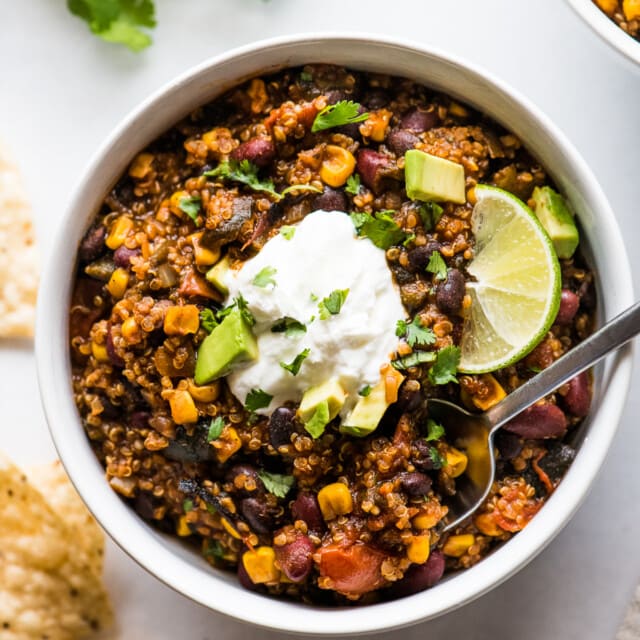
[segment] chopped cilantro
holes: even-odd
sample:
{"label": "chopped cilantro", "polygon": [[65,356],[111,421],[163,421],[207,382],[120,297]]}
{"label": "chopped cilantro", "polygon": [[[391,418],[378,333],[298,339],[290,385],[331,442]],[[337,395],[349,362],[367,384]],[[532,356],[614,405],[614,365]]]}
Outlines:
{"label": "chopped cilantro", "polygon": [[290,475],[272,473],[259,469],[258,474],[268,492],[279,498],[284,498],[293,486],[294,484],[294,477]]}
{"label": "chopped cilantro", "polygon": [[316,133],[320,131],[348,124],[361,122],[366,120],[370,115],[366,113],[359,114],[360,104],[350,101],[342,100],[332,105],[328,105],[318,113],[314,121],[311,129],[312,133]]}
{"label": "chopped cilantro", "polygon": [[437,280],[442,280],[446,279],[447,275],[447,266],[439,251],[434,251],[431,255],[426,270],[427,271],[434,274]]}
{"label": "chopped cilantro", "polygon": [[361,187],[361,182],[360,177],[357,173],[353,173],[347,180],[346,187],[344,188],[345,192],[355,196],[359,194]]}
{"label": "chopped cilantro", "polygon": [[209,427],[208,432],[207,440],[210,442],[219,438],[225,426],[224,420],[219,416],[212,420]]}
{"label": "chopped cilantro", "polygon": [[194,505],[193,500],[189,498],[188,498],[183,501],[183,509],[185,513],[190,511],[193,509]]}
{"label": "chopped cilantro", "polygon": [[271,283],[275,288],[276,282],[273,277],[277,272],[275,268],[270,266],[266,266],[257,273],[252,282],[256,287],[264,288]]}
{"label": "chopped cilantro", "polygon": [[242,317],[245,321],[251,327],[255,325],[255,318],[249,309],[246,299],[240,294],[232,303],[218,312],[217,319],[219,322],[231,312],[234,308],[238,308]]}
{"label": "chopped cilantro", "polygon": [[291,363],[287,364],[283,362],[279,363],[282,368],[290,372],[293,376],[297,375],[300,369],[303,362],[308,356],[310,352],[309,348],[303,349],[303,351],[296,355],[294,359]]}
{"label": "chopped cilantro", "polygon": [[405,239],[402,243],[403,247],[408,247],[411,243],[415,241],[416,237],[415,233],[410,233]]}
{"label": "chopped cilantro", "polygon": [[423,326],[418,316],[415,316],[411,323],[401,320],[396,323],[396,334],[399,338],[406,335],[406,342],[412,347],[417,345],[422,346],[429,346],[435,343],[436,337],[432,330]]}
{"label": "chopped cilantro", "polygon": [[317,406],[316,410],[310,419],[304,425],[306,431],[315,439],[321,436],[324,432],[326,426],[330,420],[330,414],[327,400]]}
{"label": "chopped cilantro", "polygon": [[190,217],[198,227],[198,218],[201,206],[201,196],[191,196],[189,197],[185,196],[180,199],[179,204],[179,209],[184,213]]}
{"label": "chopped cilantro", "polygon": [[203,548],[203,554],[205,558],[211,558],[221,560],[224,558],[225,553],[224,549],[221,544],[218,540],[208,539],[206,543]]}
{"label": "chopped cilantro", "polygon": [[427,435],[425,439],[427,441],[431,441],[440,439],[444,435],[445,431],[443,426],[437,423],[432,419],[427,419]]}
{"label": "chopped cilantro", "polygon": [[287,240],[291,240],[293,237],[295,233],[296,229],[296,227],[288,225],[287,225],[280,227],[280,234]]}
{"label": "chopped cilantro", "polygon": [[207,333],[211,333],[218,324],[214,313],[210,308],[206,308],[201,310],[199,315],[200,319],[200,324]]}
{"label": "chopped cilantro", "polygon": [[273,396],[260,389],[253,388],[247,395],[245,401],[245,409],[250,412],[253,413],[259,409],[268,407],[273,397]]}
{"label": "chopped cilantro", "polygon": [[261,182],[258,176],[258,167],[248,160],[236,161],[238,160],[229,160],[221,163],[214,169],[205,172],[203,175],[207,177],[219,178],[241,183],[256,191],[266,192],[280,200],[280,196],[275,189],[274,182],[270,179]]}
{"label": "chopped cilantro", "polygon": [[394,220],[391,211],[381,211],[371,215],[366,213],[358,212],[352,213],[350,216],[356,228],[358,235],[367,237],[379,248],[386,250],[394,245],[400,244],[405,240],[407,235],[398,225]]}
{"label": "chopped cilantro", "polygon": [[434,469],[440,469],[446,465],[446,461],[435,447],[430,447],[429,452],[430,457],[434,467]]}
{"label": "chopped cilantro", "polygon": [[335,315],[339,314],[349,292],[349,289],[340,290],[336,289],[330,293],[327,297],[323,298],[318,305],[320,314],[320,318],[324,320],[328,319],[331,315]]}
{"label": "chopped cilantro", "polygon": [[303,82],[311,82],[313,81],[313,77],[311,73],[304,71],[303,70],[300,74],[300,80]]}
{"label": "chopped cilantro", "polygon": [[436,226],[443,212],[443,208],[435,202],[426,202],[420,205],[419,212],[425,231],[430,231]]}
{"label": "chopped cilantro", "polygon": [[444,348],[437,352],[435,361],[429,372],[429,381],[435,385],[443,385],[452,382],[457,382],[456,374],[461,355],[459,347],[452,345]]}
{"label": "chopped cilantro", "polygon": [[278,333],[285,333],[286,338],[299,338],[307,331],[306,326],[302,323],[290,317],[283,317],[271,326],[271,332]]}
{"label": "chopped cilantro", "polygon": [[310,294],[310,299],[312,302],[316,302],[319,299],[317,295],[312,292]]}
{"label": "chopped cilantro", "polygon": [[402,370],[417,366],[421,364],[434,362],[436,355],[434,352],[424,351],[416,351],[404,357],[392,361],[391,364],[395,369]]}
{"label": "chopped cilantro", "polygon": [[372,390],[372,389],[371,385],[366,385],[358,391],[358,395],[365,397],[369,396]]}

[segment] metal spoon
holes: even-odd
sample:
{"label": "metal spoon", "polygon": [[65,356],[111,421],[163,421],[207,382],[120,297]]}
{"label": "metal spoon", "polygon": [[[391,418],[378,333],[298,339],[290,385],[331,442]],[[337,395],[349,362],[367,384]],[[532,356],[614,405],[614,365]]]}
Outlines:
{"label": "metal spoon", "polygon": [[551,365],[510,394],[500,402],[484,413],[472,414],[450,402],[438,399],[429,399],[427,405],[429,416],[441,422],[445,428],[448,441],[465,451],[468,457],[466,472],[456,479],[456,493],[446,503],[449,508],[449,518],[444,530],[450,530],[469,517],[482,504],[489,492],[495,476],[495,456],[493,439],[498,429],[522,411],[594,364],[606,355],[624,344],[640,332],[640,301],[619,315]]}

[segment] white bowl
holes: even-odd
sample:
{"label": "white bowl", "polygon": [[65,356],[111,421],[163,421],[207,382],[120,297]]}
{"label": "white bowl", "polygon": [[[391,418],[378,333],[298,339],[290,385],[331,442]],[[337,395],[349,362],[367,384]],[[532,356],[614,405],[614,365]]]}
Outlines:
{"label": "white bowl", "polygon": [[637,41],[622,29],[612,20],[591,0],[566,0],[573,9],[600,37],[624,56],[630,61],[636,65],[640,65],[640,42]]}
{"label": "white bowl", "polygon": [[71,393],[67,319],[76,247],[103,198],[137,152],[186,114],[247,77],[286,66],[315,62],[326,62],[410,77],[474,105],[517,134],[542,163],[578,213],[598,278],[600,320],[611,318],[633,302],[629,265],[615,218],[593,174],[566,138],[536,107],[488,73],[443,52],[375,36],[311,34],[272,40],[244,47],[204,62],[161,89],[126,118],[93,158],[72,199],[44,274],[39,301],[36,347],[41,395],[53,439],[72,481],[102,526],[132,558],[163,582],[196,601],[221,613],[264,627],[306,634],[338,634],[363,633],[393,628],[432,618],[463,605],[504,581],[539,553],[568,521],[586,495],[599,470],[617,428],[632,372],[630,348],[624,349],[599,368],[597,391],[585,438],[574,463],[554,495],[526,529],[475,567],[445,580],[428,591],[391,602],[362,607],[325,609],[270,598],[242,589],[234,575],[215,570],[175,538],[164,536],[152,529],[112,491],[84,433]]}

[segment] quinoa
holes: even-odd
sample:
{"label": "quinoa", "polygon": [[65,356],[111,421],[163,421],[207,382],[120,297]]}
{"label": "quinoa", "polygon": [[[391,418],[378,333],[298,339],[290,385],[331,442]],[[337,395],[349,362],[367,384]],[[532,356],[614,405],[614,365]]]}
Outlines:
{"label": "quinoa", "polygon": [[[459,344],[468,300],[463,287],[448,293],[425,268],[431,254],[439,252],[448,269],[447,282],[469,280],[465,268],[474,255],[470,220],[476,183],[497,185],[527,202],[535,187],[551,183],[545,172],[515,136],[473,109],[409,80],[315,64],[252,79],[197,110],[139,153],[108,195],[81,243],[69,320],[74,397],[88,437],[111,485],[146,521],[198,548],[213,566],[234,571],[245,588],[317,604],[368,603],[397,597],[433,586],[446,571],[470,567],[527,525],[557,486],[575,454],[570,439],[586,413],[591,392],[588,377],[573,381],[539,403],[562,413],[568,428],[559,436],[540,438],[502,431],[497,436],[498,472],[490,494],[473,518],[446,534],[446,497],[454,493],[463,454],[440,434],[428,441],[426,397],[442,397],[477,411],[497,401],[559,358],[591,331],[595,305],[593,276],[579,255],[561,261],[563,296],[571,302],[536,348],[518,363],[490,374],[458,376],[458,383],[433,384],[426,363],[409,367],[395,401],[371,436],[358,438],[340,433],[336,419],[316,438],[306,431],[293,405],[281,407],[269,418],[251,413],[233,396],[224,378],[199,386],[193,382],[198,349],[207,336],[206,315],[224,307],[224,297],[204,276],[224,256],[236,267],[255,255],[273,235],[319,208],[373,214],[388,210],[408,240],[386,249],[386,259],[408,314],[434,333],[433,351]],[[404,152],[413,147],[464,166],[467,203],[444,202],[427,217],[423,206],[407,198],[404,186]],[[369,115],[363,121],[314,133],[310,130],[319,111],[344,99],[357,101]],[[332,186],[325,161],[330,153],[353,159],[361,184]],[[215,169],[227,161],[247,162],[267,188],[220,178]],[[401,340],[397,358],[421,351]],[[294,184],[303,188],[280,195]]]}

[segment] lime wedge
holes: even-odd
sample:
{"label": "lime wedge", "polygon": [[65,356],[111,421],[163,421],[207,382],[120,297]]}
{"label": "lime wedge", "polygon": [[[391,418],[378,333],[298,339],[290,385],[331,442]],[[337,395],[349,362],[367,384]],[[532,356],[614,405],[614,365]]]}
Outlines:
{"label": "lime wedge", "polygon": [[475,189],[477,202],[472,213],[471,224],[475,239],[475,256],[467,269],[476,281],[467,283],[467,292],[471,298],[471,305],[465,319],[461,344],[461,358],[459,370],[465,373],[484,373],[508,366],[523,357],[539,343],[552,325],[560,305],[561,287],[560,266],[551,241],[540,223],[529,208],[515,196],[501,189],[479,184]]}

